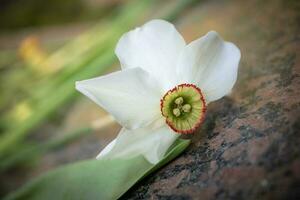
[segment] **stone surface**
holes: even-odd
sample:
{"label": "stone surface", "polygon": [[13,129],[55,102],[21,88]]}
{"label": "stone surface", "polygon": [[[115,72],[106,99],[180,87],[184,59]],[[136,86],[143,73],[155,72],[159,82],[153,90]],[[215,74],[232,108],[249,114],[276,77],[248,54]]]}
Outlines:
{"label": "stone surface", "polygon": [[217,30],[224,38],[237,44],[241,50],[242,56],[237,83],[231,95],[209,105],[205,122],[200,131],[192,136],[192,144],[180,157],[139,183],[123,196],[122,199],[170,199],[174,200],[197,199],[205,200],[212,199],[300,199],[300,72],[300,16],[299,12],[300,8],[298,1],[269,0],[265,1],[252,1],[205,1],[186,12],[179,22],[180,30],[189,41],[194,39],[212,29]]}

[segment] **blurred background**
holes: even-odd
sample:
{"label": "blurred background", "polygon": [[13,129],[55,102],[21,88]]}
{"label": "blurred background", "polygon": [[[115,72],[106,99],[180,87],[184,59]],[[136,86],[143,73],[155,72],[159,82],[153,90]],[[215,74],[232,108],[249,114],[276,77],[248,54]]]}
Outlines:
{"label": "blurred background", "polygon": [[89,158],[94,158],[98,153],[118,132],[120,128],[107,113],[75,90],[74,85],[75,81],[93,77],[119,69],[119,65],[114,52],[114,48],[120,36],[132,28],[152,18],[163,18],[173,22],[189,8],[198,1],[188,0],[149,1],[145,0],[45,0],[1,0],[0,10],[0,121],[0,196],[3,196],[16,189],[30,179],[48,170],[67,163]]}
{"label": "blurred background", "polygon": [[173,22],[188,43],[211,30],[216,30],[226,40],[234,42],[240,48],[242,55],[237,82],[230,96],[209,105],[205,121],[199,132],[192,137],[192,144],[185,154],[144,182],[128,195],[140,199],[147,194],[148,199],[159,199],[161,194],[167,195],[165,199],[198,199],[199,195],[205,199],[300,199],[288,197],[299,194],[300,160],[299,143],[300,76],[299,63],[300,3],[296,0],[251,0],[245,1],[231,0],[66,0],[0,0],[0,198],[17,189],[33,178],[49,170],[65,164],[85,159],[93,159],[117,134],[120,128],[106,112],[87,98],[75,90],[75,81],[103,75],[119,69],[119,63],[114,53],[115,45],[122,34],[151,19],[160,18]]}

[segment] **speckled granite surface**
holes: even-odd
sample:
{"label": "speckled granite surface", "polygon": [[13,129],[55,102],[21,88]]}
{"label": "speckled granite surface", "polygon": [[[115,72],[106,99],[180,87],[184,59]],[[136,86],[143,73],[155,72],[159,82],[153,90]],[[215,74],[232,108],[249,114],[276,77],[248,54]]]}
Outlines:
{"label": "speckled granite surface", "polygon": [[216,30],[227,40],[235,42],[240,48],[242,53],[238,81],[231,95],[209,105],[206,119],[201,129],[198,133],[192,136],[193,143],[184,154],[157,172],[140,182],[122,197],[122,199],[170,199],[174,200],[197,199],[205,200],[212,199],[300,199],[300,72],[300,7],[297,1],[270,0],[264,1],[252,1],[205,1],[186,12],[179,22],[180,30],[188,41],[192,40],[212,29]]}

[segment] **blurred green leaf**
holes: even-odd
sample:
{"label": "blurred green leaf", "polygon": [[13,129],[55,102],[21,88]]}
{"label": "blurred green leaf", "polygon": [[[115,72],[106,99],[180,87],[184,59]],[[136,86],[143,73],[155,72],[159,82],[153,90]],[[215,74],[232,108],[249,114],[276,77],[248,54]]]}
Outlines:
{"label": "blurred green leaf", "polygon": [[[0,142],[0,157],[2,158],[9,156],[17,146],[16,144],[22,141],[27,135],[31,133],[30,131],[47,119],[59,107],[65,104],[76,96],[77,93],[74,86],[75,81],[89,78],[102,73],[111,66],[117,60],[113,50],[114,48],[114,44],[119,36],[135,24],[139,19],[136,17],[138,16],[147,9],[148,0],[141,1],[133,1],[123,8],[120,14],[111,25],[107,35],[109,39],[105,37],[97,37],[97,34],[101,36],[101,29],[96,28],[91,34],[93,39],[100,38],[99,41],[100,45],[95,49],[93,48],[92,52],[85,52],[89,55],[84,54],[80,60],[77,60],[78,65],[71,65],[72,69],[64,68],[66,71],[62,72],[42,87],[34,87],[36,91],[43,91],[30,98],[33,108],[29,109],[31,114],[19,123],[15,123],[1,135]],[[67,65],[75,62],[71,60]],[[12,118],[5,121],[8,122],[12,121]],[[88,43],[93,47],[93,42]]]}
{"label": "blurred green leaf", "polygon": [[24,150],[20,151],[14,153],[5,159],[2,159],[0,163],[0,173],[4,172],[2,171],[10,170],[8,169],[17,165],[21,166],[31,167],[35,165],[37,160],[49,151],[56,149],[62,148],[67,144],[72,142],[92,133],[94,132],[93,128],[89,127],[83,127],[74,130],[68,133],[62,134],[62,136],[55,138],[53,138],[45,142],[36,144],[27,144],[23,142],[23,143],[19,144],[19,148],[23,149]]}
{"label": "blurred green leaf", "polygon": [[136,183],[143,178],[167,163],[173,159],[186,149],[190,142],[189,140],[178,139],[168,152],[161,162],[156,165],[150,163],[141,156],[126,160],[119,159],[107,160],[89,160],[61,167],[35,179],[16,192],[7,197],[6,200],[28,199],[33,200],[37,199],[38,200],[59,200],[94,199],[99,199],[103,200],[110,199],[117,199]]}

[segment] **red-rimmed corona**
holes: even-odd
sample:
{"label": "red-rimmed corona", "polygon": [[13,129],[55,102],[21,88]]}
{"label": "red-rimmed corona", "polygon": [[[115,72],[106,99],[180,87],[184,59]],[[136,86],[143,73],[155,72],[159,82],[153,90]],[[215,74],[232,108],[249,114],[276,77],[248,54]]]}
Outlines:
{"label": "red-rimmed corona", "polygon": [[165,94],[161,100],[161,111],[162,115],[166,118],[166,122],[171,129],[178,133],[185,134],[189,134],[194,132],[202,123],[205,115],[206,109],[206,103],[203,95],[200,88],[195,85],[191,84],[180,84],[170,90]]}

